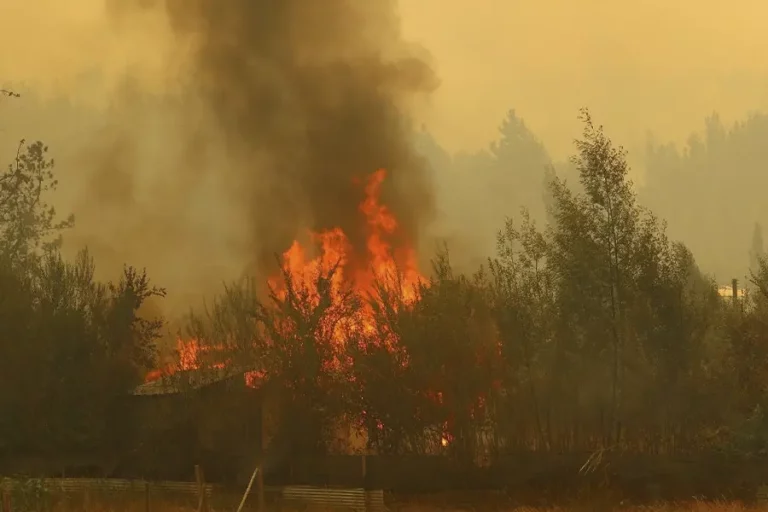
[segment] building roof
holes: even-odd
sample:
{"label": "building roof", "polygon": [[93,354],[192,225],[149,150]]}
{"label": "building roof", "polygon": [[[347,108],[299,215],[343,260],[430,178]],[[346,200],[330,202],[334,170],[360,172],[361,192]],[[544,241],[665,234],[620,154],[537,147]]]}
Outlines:
{"label": "building roof", "polygon": [[178,394],[187,391],[200,389],[218,382],[240,375],[242,376],[250,371],[239,367],[225,367],[223,368],[210,368],[187,370],[181,370],[170,374],[164,375],[159,379],[143,383],[135,388],[132,393],[135,396],[144,396]]}

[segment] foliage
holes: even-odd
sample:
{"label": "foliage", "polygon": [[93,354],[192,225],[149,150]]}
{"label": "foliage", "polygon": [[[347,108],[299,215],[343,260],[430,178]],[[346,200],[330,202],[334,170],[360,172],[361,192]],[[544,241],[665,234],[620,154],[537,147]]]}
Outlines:
{"label": "foliage", "polygon": [[[251,346],[242,357],[285,388],[307,431],[323,433],[302,448],[317,451],[330,443],[328,426],[334,417],[355,418],[367,436],[369,448],[381,453],[446,453],[466,464],[514,450],[578,451],[600,448],[671,453],[712,448],[712,432],[737,431],[740,425],[751,425],[755,406],[762,403],[768,354],[763,355],[768,294],[750,297],[749,304],[722,301],[712,280],[700,271],[690,250],[667,237],[665,224],[639,204],[624,151],[613,143],[584,109],[580,117],[585,128],[572,163],[580,178],[574,189],[552,169],[542,172],[547,181],[548,223],[541,229],[525,208],[499,232],[496,256],[471,276],[455,272],[446,249],[433,261],[432,278],[418,287],[416,301],[403,301],[401,275],[380,281],[371,296],[358,294],[351,285],[332,293],[333,274],[316,276],[312,283],[284,272],[281,291],[261,301],[256,290],[228,289],[199,325],[213,329],[216,344],[236,338],[235,346]],[[768,291],[768,267],[762,258],[752,279],[756,290]],[[493,148],[500,155],[514,145],[510,141]],[[293,432],[294,446],[302,434]]]}
{"label": "foliage", "polygon": [[46,454],[62,450],[91,449],[110,443],[108,423],[119,420],[111,411],[114,401],[128,393],[141,381],[146,370],[154,365],[155,342],[159,337],[163,323],[161,319],[145,319],[138,315],[139,308],[148,298],[165,295],[165,291],[152,286],[145,272],[127,266],[117,283],[102,283],[96,280],[94,263],[87,250],[81,251],[73,262],[66,262],[58,251],[62,231],[72,225],[73,217],[58,223],[54,208],[46,202],[45,196],[57,187],[52,161],[47,156],[47,148],[40,141],[27,146],[22,140],[13,163],[0,178],[0,341],[0,452]]}
{"label": "foliage", "polygon": [[[0,438],[5,449],[23,447],[44,452],[66,446],[88,447],[106,435],[107,412],[114,399],[128,392],[142,380],[144,372],[154,364],[154,341],[160,336],[161,321],[138,318],[137,312],[141,303],[149,297],[164,294],[162,290],[151,287],[145,274],[128,267],[119,283],[102,284],[94,280],[94,264],[87,251],[82,251],[74,263],[67,263],[56,253],[47,254],[32,275],[19,274],[9,264],[0,268],[0,316],[4,328],[0,334],[0,403],[5,413],[0,420]],[[46,411],[45,421],[40,421],[40,411]]]}
{"label": "foliage", "polygon": [[74,217],[70,215],[65,221],[56,221],[56,210],[45,201],[45,196],[56,189],[58,183],[53,174],[54,160],[47,157],[48,148],[40,141],[27,145],[23,139],[19,144],[14,160],[5,173],[0,174],[0,256],[15,265],[32,265],[30,258],[40,257],[40,251],[51,252],[59,246],[61,241],[60,230],[73,226]]}
{"label": "foliage", "polygon": [[[763,455],[767,429],[762,415],[768,371],[768,270],[759,229],[754,229],[750,296],[723,301],[713,280],[700,270],[691,250],[667,237],[666,225],[641,203],[629,176],[626,151],[615,145],[585,110],[581,114],[584,129],[571,164],[579,183],[568,183],[521,121],[510,113],[502,138],[483,158],[497,171],[523,153],[530,155],[524,183],[538,187],[545,181],[548,216],[523,209],[500,230],[495,254],[473,273],[457,271],[446,249],[435,256],[430,279],[406,295],[402,275],[381,276],[372,289],[357,290],[352,282],[340,281],[337,266],[309,276],[284,271],[267,289],[248,279],[230,285],[203,310],[191,313],[187,334],[201,345],[198,363],[213,369],[225,365],[255,374],[279,392],[280,431],[275,445],[296,453],[322,454],[333,450],[341,418],[364,433],[368,449],[386,454],[441,453],[467,465],[520,450],[575,452],[593,449],[675,453],[716,449],[740,456]],[[63,228],[41,195],[56,185],[43,145],[31,145],[8,172],[0,202],[0,411],[0,450],[46,452],[106,445],[110,404],[137,384],[152,361],[162,322],[138,315],[143,302],[166,292],[152,286],[146,274],[127,266],[116,284],[96,281],[93,261],[85,250],[74,262],[64,261],[54,244]],[[713,127],[710,139],[720,137]]]}

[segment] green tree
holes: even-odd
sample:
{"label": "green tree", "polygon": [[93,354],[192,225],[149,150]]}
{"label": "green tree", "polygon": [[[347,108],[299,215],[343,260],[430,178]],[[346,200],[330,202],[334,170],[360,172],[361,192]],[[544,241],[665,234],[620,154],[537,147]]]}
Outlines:
{"label": "green tree", "polygon": [[0,436],[6,450],[50,454],[68,450],[104,448],[111,440],[107,426],[114,401],[129,393],[141,381],[146,370],[153,365],[153,342],[159,338],[162,322],[158,319],[141,319],[137,310],[148,297],[165,294],[163,290],[151,287],[146,275],[127,267],[122,279],[116,284],[102,284],[94,280],[94,265],[87,251],[82,251],[74,263],[66,263],[59,254],[51,252],[42,258],[36,271],[29,273],[20,272],[18,267],[3,264],[0,292],[0,314],[4,328],[0,334],[0,400],[6,412],[0,420]]}
{"label": "green tree", "polygon": [[[499,129],[500,138],[491,144],[490,150],[493,160],[493,171],[486,179],[489,192],[488,196],[503,204],[503,215],[509,215],[524,206],[528,209],[535,220],[542,221],[546,220],[543,200],[546,195],[546,181],[552,176],[547,176],[551,167],[551,159],[542,143],[527,126],[522,118],[518,116],[515,110],[509,110]],[[506,191],[502,196],[498,191]]]}
{"label": "green tree", "polygon": [[[554,275],[548,261],[549,243],[545,235],[539,231],[524,208],[521,213],[521,225],[517,228],[512,219],[508,220],[504,230],[499,233],[498,257],[489,262],[491,299],[494,318],[501,339],[502,355],[505,366],[503,384],[506,395],[498,402],[497,419],[502,436],[517,431],[518,437],[525,437],[525,426],[520,427],[520,409],[529,410],[534,419],[536,447],[549,450],[552,441],[548,418],[550,418],[548,403],[556,397],[551,385],[557,379],[553,366],[554,347],[555,289]],[[511,444],[514,439],[504,439],[506,444]]]}
{"label": "green tree", "polygon": [[40,141],[27,145],[23,139],[19,145],[13,162],[4,173],[0,174],[0,257],[6,258],[14,265],[31,265],[34,259],[58,247],[61,240],[61,230],[73,226],[74,218],[71,214],[65,221],[57,221],[55,209],[46,202],[45,196],[56,189],[58,183],[53,174],[54,160],[47,157],[48,148]]}
{"label": "green tree", "polygon": [[610,428],[604,435],[605,442],[616,442],[620,437],[624,370],[623,363],[629,328],[627,316],[632,294],[632,263],[634,243],[641,217],[629,179],[624,149],[614,147],[601,128],[594,125],[588,111],[582,109],[581,118],[584,124],[583,139],[575,141],[578,153],[573,160],[579,172],[584,195],[574,195],[563,182],[556,181],[553,186],[556,225],[553,234],[554,253],[552,260],[559,278],[559,296],[563,325],[562,335],[572,338],[571,342],[577,346],[584,346],[600,359],[606,356],[610,359],[608,382],[610,393],[608,417]]}
{"label": "green tree", "polygon": [[28,145],[22,140],[11,165],[0,176],[0,337],[0,407],[4,412],[0,417],[0,452],[52,455],[61,451],[103,448],[114,441],[107,426],[114,417],[113,405],[142,381],[145,371],[154,365],[155,343],[163,324],[161,319],[146,319],[139,316],[139,308],[149,297],[165,295],[165,291],[151,285],[146,273],[127,267],[118,283],[100,283],[94,279],[94,264],[87,251],[82,251],[73,263],[64,261],[58,250],[62,231],[74,223],[72,215],[66,221],[57,221],[55,209],[47,202],[47,196],[57,188],[53,160],[47,157],[48,148],[40,141]]}

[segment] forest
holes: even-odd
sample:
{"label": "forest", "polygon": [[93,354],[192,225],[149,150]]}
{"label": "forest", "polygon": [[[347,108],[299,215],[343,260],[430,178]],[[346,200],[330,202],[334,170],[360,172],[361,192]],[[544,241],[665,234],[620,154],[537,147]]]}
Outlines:
{"label": "forest", "polygon": [[[322,455],[338,451],[333,427],[343,416],[365,434],[367,452],[388,455],[438,453],[465,465],[481,465],[512,452],[570,453],[609,450],[639,454],[720,454],[749,458],[764,456],[768,445],[765,386],[768,382],[768,268],[754,206],[761,192],[749,183],[765,150],[767,117],[757,116],[726,130],[715,116],[707,121],[705,137],[693,138],[685,149],[648,145],[645,184],[632,184],[626,151],[583,109],[583,132],[575,142],[573,159],[565,164],[552,163],[544,147],[512,111],[501,126],[500,139],[480,154],[450,157],[424,132],[416,140],[436,176],[464,183],[439,223],[482,229],[499,224],[496,247],[489,247],[486,259],[468,258],[446,243],[419,275],[400,265],[384,265],[368,283],[356,281],[345,258],[325,258],[309,272],[282,264],[271,279],[244,279],[227,285],[206,307],[191,312],[178,336],[199,346],[197,366],[237,365],[285,390],[284,433],[296,453]],[[96,263],[85,248],[70,262],[59,249],[75,219],[58,213],[47,200],[58,184],[53,159],[44,143],[21,141],[0,182],[0,457],[21,454],[44,456],[109,449],[113,442],[114,405],[161,366],[158,346],[169,319],[144,313],[147,301],[161,300],[166,291],[139,267],[126,265],[121,279],[103,283],[94,277]],[[707,231],[718,197],[738,189],[755,195],[736,205],[740,232],[752,235],[752,247],[732,247],[732,232]],[[667,234],[666,220],[697,247],[723,237],[730,262],[716,254],[699,254]],[[747,267],[746,276],[731,273],[744,293],[722,298],[714,274]],[[674,198],[683,193],[689,197],[685,211],[676,211]]]}

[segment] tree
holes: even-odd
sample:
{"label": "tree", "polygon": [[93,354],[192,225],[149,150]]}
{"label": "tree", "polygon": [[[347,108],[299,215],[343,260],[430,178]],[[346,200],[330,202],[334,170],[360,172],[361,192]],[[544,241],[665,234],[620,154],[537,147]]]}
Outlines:
{"label": "tree", "polygon": [[164,294],[164,290],[152,287],[145,274],[128,267],[117,284],[102,284],[94,280],[94,264],[87,251],[82,251],[74,264],[65,262],[59,254],[51,252],[43,257],[34,271],[26,273],[8,264],[0,266],[0,316],[4,327],[0,335],[0,403],[6,413],[0,420],[0,437],[5,443],[4,450],[49,454],[65,451],[104,448],[113,440],[107,427],[114,401],[131,392],[142,380],[147,369],[153,366],[154,342],[160,335],[162,320],[139,318],[138,309],[148,297]]}
{"label": "tree", "polygon": [[585,191],[583,196],[571,193],[563,182],[556,181],[553,186],[556,224],[553,233],[554,250],[553,259],[560,285],[559,298],[565,332],[571,332],[575,345],[591,344],[595,355],[601,357],[610,349],[610,433],[605,434],[605,440],[618,441],[620,437],[622,404],[624,357],[628,333],[627,313],[630,306],[631,296],[632,263],[634,239],[637,234],[640,214],[630,182],[627,177],[628,171],[624,150],[613,146],[600,127],[595,126],[587,110],[582,110],[581,119],[584,124],[584,138],[575,142],[579,154],[572,159],[580,175],[580,181]]}
{"label": "tree", "polygon": [[[543,233],[537,230],[526,209],[522,209],[520,228],[516,227],[512,219],[508,219],[505,229],[498,234],[498,257],[489,261],[491,300],[495,322],[501,339],[502,355],[506,367],[503,373],[503,385],[508,394],[501,402],[497,416],[502,432],[510,433],[516,428],[508,422],[518,420],[520,407],[530,410],[535,422],[536,447],[550,449],[552,442],[550,423],[543,418],[550,418],[550,402],[556,398],[551,385],[557,378],[553,365],[554,319],[556,314],[554,276],[548,261],[549,242]],[[513,395],[516,390],[527,390],[529,400]],[[541,392],[547,386],[546,396]],[[508,445],[511,440],[504,440]]]}
{"label": "tree", "polygon": [[268,292],[264,293],[249,279],[225,287],[224,293],[214,299],[212,307],[191,316],[188,332],[205,348],[206,355],[198,362],[202,367],[225,364],[260,375],[261,383],[269,382],[273,389],[279,390],[280,408],[278,436],[274,444],[295,454],[320,454],[329,452],[335,421],[347,410],[343,371],[339,367],[343,333],[354,329],[359,303],[348,284],[341,290],[334,289],[331,284],[338,269],[334,267],[313,275],[297,275],[282,267],[280,278]]}
{"label": "tree", "polygon": [[[531,212],[534,220],[545,221],[545,213],[541,200],[547,191],[544,186],[551,164],[551,160],[541,141],[534,135],[514,110],[509,110],[499,129],[500,138],[491,144],[490,150],[494,164],[492,174],[486,178],[489,189],[490,196],[503,203],[504,215],[509,215],[524,205]],[[498,193],[502,190],[507,191],[503,196]]]}
{"label": "tree", "polygon": [[59,246],[61,230],[73,226],[74,218],[71,214],[65,221],[57,221],[55,209],[45,201],[45,195],[56,189],[58,183],[53,174],[54,160],[47,157],[48,148],[40,141],[27,145],[23,139],[19,144],[14,161],[0,177],[0,257],[6,259],[16,266],[30,265],[45,252],[49,252]]}
{"label": "tree", "polygon": [[115,442],[108,427],[115,403],[141,382],[147,369],[154,366],[155,345],[163,325],[162,319],[149,319],[138,316],[139,307],[151,296],[164,296],[165,290],[152,286],[145,272],[127,266],[119,283],[100,283],[94,279],[94,264],[87,251],[82,251],[73,263],[65,262],[58,250],[63,230],[73,225],[73,216],[58,222],[55,211],[45,197],[56,189],[57,181],[53,173],[54,161],[47,156],[48,148],[40,141],[27,145],[23,139],[19,144],[13,161],[0,176],[0,325],[0,407],[4,412],[0,419],[0,452],[50,455],[60,452],[103,448]]}
{"label": "tree", "polygon": [[374,329],[361,344],[349,344],[353,380],[361,396],[359,412],[363,417],[372,447],[383,453],[433,453],[444,450],[460,461],[470,464],[484,448],[483,429],[491,420],[492,387],[498,376],[499,351],[483,277],[468,278],[453,271],[447,252],[439,253],[433,262],[433,275],[429,282],[419,285],[416,301],[404,301],[400,280],[395,275],[392,283],[380,282],[375,296],[370,300]]}

